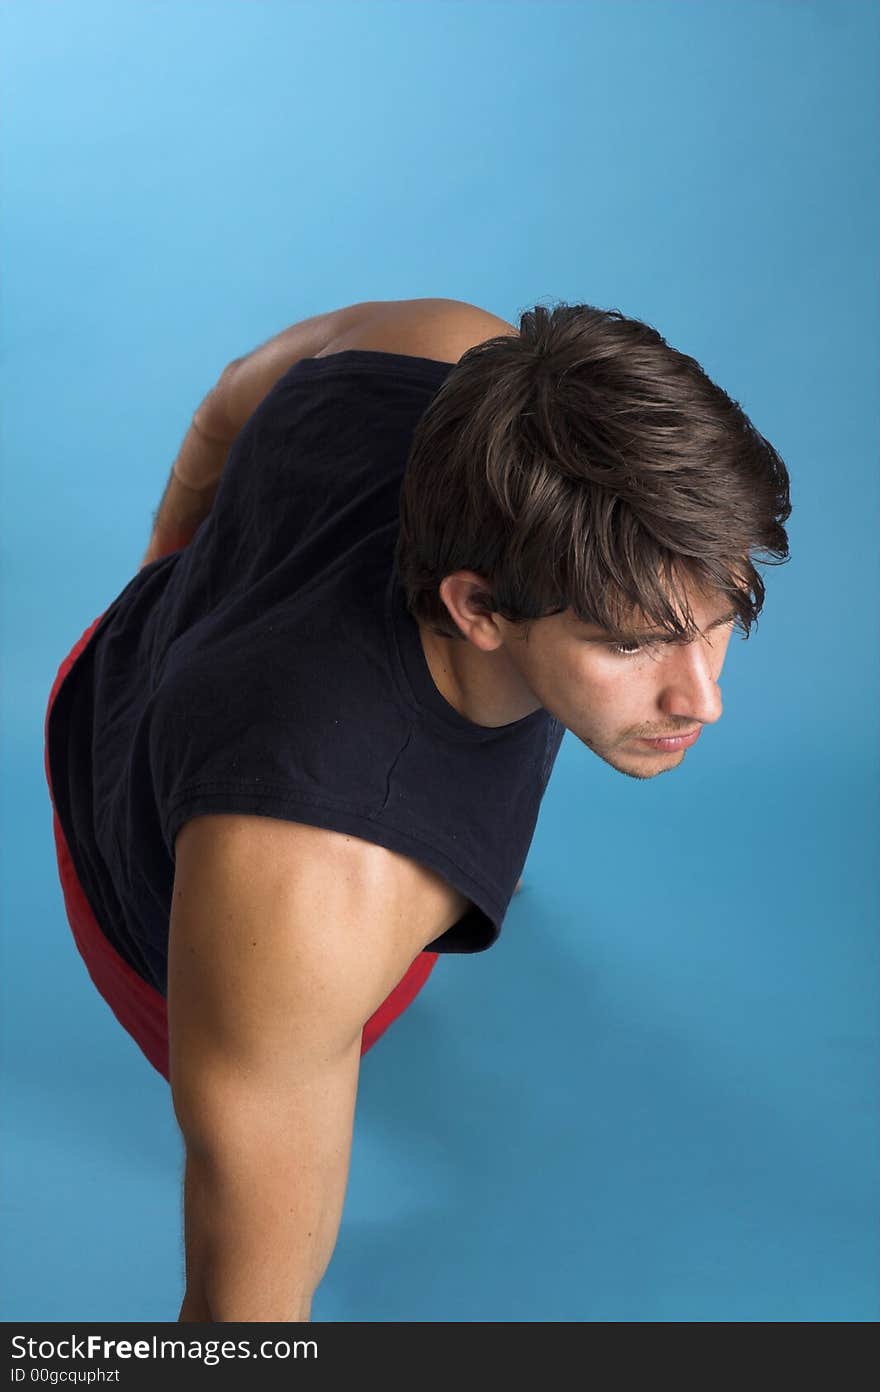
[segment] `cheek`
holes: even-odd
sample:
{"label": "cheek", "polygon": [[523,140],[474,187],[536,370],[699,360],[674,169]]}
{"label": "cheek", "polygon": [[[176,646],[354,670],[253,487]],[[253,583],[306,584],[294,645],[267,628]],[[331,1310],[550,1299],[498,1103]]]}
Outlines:
{"label": "cheek", "polygon": [[604,654],[590,665],[589,687],[591,708],[597,720],[608,729],[619,730],[643,723],[651,718],[662,684],[662,673],[657,662],[648,654],[626,659],[610,654]]}
{"label": "cheek", "polygon": [[566,654],[564,660],[560,660],[551,682],[554,693],[569,711],[578,712],[601,724],[616,726],[626,721],[629,712],[644,702],[645,673],[632,668],[623,668],[621,659],[609,654],[589,650]]}

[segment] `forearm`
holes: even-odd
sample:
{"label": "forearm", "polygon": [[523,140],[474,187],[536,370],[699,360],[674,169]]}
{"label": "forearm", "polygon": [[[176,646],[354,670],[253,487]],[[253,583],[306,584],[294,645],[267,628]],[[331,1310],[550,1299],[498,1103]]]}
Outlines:
{"label": "forearm", "polygon": [[207,517],[213,504],[235,432],[234,428],[223,419],[216,406],[215,390],[205,398],[195,413],[174,462],[161,500],[153,519],[153,528],[148,547],[141,564],[145,565],[186,546],[192,539],[201,522]]}
{"label": "forearm", "polygon": [[[204,1296],[199,1293],[193,1294],[187,1289],[182,1303],[177,1322],[213,1323],[220,1322],[213,1317]],[[311,1322],[311,1301],[304,1301],[287,1307],[284,1322]],[[275,1317],[269,1315],[261,1316],[257,1315],[250,1318],[247,1322],[267,1322]]]}
{"label": "forearm", "polygon": [[261,1156],[240,1154],[238,1158],[202,1163],[187,1158],[184,1188],[185,1207],[186,1291],[180,1317],[183,1321],[262,1321],[309,1322],[313,1295],[329,1261],[341,1215],[334,1196],[326,1194],[323,1180],[309,1182],[308,1167],[279,1157],[274,1164],[261,1145]]}
{"label": "forearm", "polygon": [[285,329],[249,353],[230,362],[196,412],[173,467],[164,494],[154,518],[154,528],[142,566],[186,546],[210,511],[233,439],[279,378],[299,360],[322,352],[339,333],[364,322],[375,312],[377,302],[364,302],[329,313],[316,315]]}
{"label": "forearm", "polygon": [[207,1303],[201,1293],[194,1293],[187,1287],[178,1317],[177,1322],[186,1322],[209,1323],[213,1322]]}
{"label": "forearm", "polygon": [[[180,1316],[188,1321],[230,1322],[309,1322],[316,1275],[314,1271],[317,1222],[290,1222],[290,1212],[271,1212],[255,1193],[231,1197],[226,1183],[216,1195],[206,1258],[191,1290],[189,1283]],[[210,1191],[206,1190],[201,1197],[209,1201]]]}

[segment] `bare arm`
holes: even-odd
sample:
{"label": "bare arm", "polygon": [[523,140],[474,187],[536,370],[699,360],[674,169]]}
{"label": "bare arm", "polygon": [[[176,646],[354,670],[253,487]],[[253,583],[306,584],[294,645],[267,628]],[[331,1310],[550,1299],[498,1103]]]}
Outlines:
{"label": "bare arm", "polygon": [[379,302],[362,302],[308,318],[292,325],[242,357],[231,362],[197,408],[172,467],[160,504],[154,515],[152,533],[141,567],[187,545],[210,512],[231,445],[243,425],[281,376],[300,359],[320,353],[340,334],[367,320]]}
{"label": "bare arm", "polygon": [[287,328],[247,354],[231,362],[199,406],[177,456],[162,499],[154,518],[154,527],[142,566],[186,545],[210,511],[233,439],[272,387],[295,362],[340,345],[434,357],[454,362],[471,346],[497,334],[517,334],[514,326],[474,305],[453,299],[423,298],[406,300],[364,301],[305,319]]}
{"label": "bare arm", "polygon": [[147,550],[141,562],[142,567],[187,545],[192,539],[198,527],[210,512],[232,441],[237,433],[223,413],[213,392],[208,394],[195,413],[168,478],[161,500],[153,518],[153,526]]}
{"label": "bare arm", "polygon": [[169,946],[168,999],[171,1089],[186,1152],[185,1204],[186,1296],[180,1318],[219,1321],[308,1320],[313,1296],[335,1247],[347,1183],[363,1025],[397,984],[418,952],[450,921],[449,887],[426,868],[356,837],[265,817],[221,815],[196,817],[179,832]]}

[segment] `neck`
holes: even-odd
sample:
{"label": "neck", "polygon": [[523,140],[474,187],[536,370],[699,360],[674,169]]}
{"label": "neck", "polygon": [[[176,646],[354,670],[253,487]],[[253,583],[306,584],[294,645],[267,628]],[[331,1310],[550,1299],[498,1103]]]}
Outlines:
{"label": "neck", "polygon": [[541,706],[511,661],[503,644],[490,651],[484,651],[468,641],[444,638],[419,623],[419,631],[426,662],[435,685],[443,697],[459,714],[476,724],[492,728],[516,721],[534,712]]}

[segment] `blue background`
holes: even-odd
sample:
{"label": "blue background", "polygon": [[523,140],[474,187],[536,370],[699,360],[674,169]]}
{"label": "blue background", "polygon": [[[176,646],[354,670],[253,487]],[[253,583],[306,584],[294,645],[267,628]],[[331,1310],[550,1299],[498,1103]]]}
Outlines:
{"label": "blue background", "polygon": [[645,319],[704,365],[783,454],[792,475],[791,563],[766,570],[766,611],[748,644],[734,636],[724,674],[725,714],[672,774],[641,783],[619,775],[566,734],[525,873],[497,946],[483,955],[442,959],[420,999],[363,1060],[349,1190],[336,1252],[313,1305],[314,1320],[873,1321],[878,1317],[878,643],[878,10],[872,3],[339,3],[15,3],[2,6],[2,548],[3,1308],[4,1320],[175,1320],[181,1299],[180,1144],[167,1090],[92,988],[65,922],[42,767],[42,719],[60,660],[138,568],[164,481],[193,409],[226,363],[295,320],[357,300],[447,295],[514,319],[534,302],[585,301]]}

